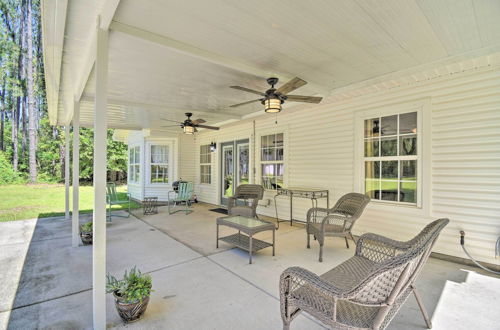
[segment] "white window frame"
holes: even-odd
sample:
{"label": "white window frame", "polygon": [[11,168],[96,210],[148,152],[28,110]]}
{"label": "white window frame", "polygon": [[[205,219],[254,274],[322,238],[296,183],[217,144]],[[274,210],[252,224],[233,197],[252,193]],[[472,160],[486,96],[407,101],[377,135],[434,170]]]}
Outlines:
{"label": "white window frame", "polygon": [[[141,150],[141,146],[139,145],[130,145],[128,151],[128,174],[127,176],[129,185],[130,184],[140,184],[141,180],[141,163],[142,159]],[[132,164],[130,155],[132,150],[136,150],[134,149],[138,149],[138,153],[137,153],[140,158],[133,163]],[[134,168],[138,168],[138,174],[139,172],[138,180],[132,179],[136,176],[132,174],[136,173],[136,171],[131,171],[131,166],[134,166]]]}
{"label": "white window frame", "polygon": [[[370,160],[370,158],[364,156],[364,123],[366,119],[369,119],[413,112],[417,112],[417,203],[410,203],[380,200],[372,200],[371,204],[373,208],[385,210],[388,208],[398,207],[405,208],[413,214],[426,215],[430,215],[431,173],[430,165],[431,149],[430,99],[426,98],[411,102],[397,104],[362,110],[355,113],[355,187],[357,192],[365,193],[365,160]],[[383,160],[404,160],[407,156],[396,156],[394,157],[383,157]]]}
{"label": "white window frame", "polygon": [[[200,184],[205,185],[211,185],[212,183],[212,153],[210,149],[210,144],[206,144],[204,145],[200,145],[199,162],[199,172]],[[209,170],[208,181],[210,182],[203,182],[203,174],[201,170],[202,166],[208,166]],[[202,155],[204,155],[209,157],[208,162],[202,162]],[[205,148],[209,151],[205,153],[202,152],[202,148]]]}
{"label": "white window frame", "polygon": [[[262,165],[269,164],[283,164],[283,187],[288,187],[288,172],[287,165],[288,167],[289,144],[288,138],[289,136],[289,132],[288,128],[278,128],[276,129],[259,131],[256,136],[256,140],[257,166],[256,165],[257,178],[255,181],[260,183],[263,187],[265,185],[262,181]],[[284,156],[282,161],[266,161],[262,160],[262,148],[261,144],[263,136],[274,135],[277,134],[283,134],[283,150]],[[276,189],[269,189],[265,188],[266,191],[276,191]]]}
{"label": "white window frame", "polygon": [[[157,141],[148,141],[146,144],[147,151],[146,154],[146,166],[147,170],[146,173],[147,177],[146,181],[148,186],[164,186],[171,185],[173,176],[173,165],[174,167],[173,151],[174,147],[172,143]],[[167,182],[151,182],[152,166],[154,165],[166,165],[168,168],[167,174],[168,172]],[[151,160],[151,150],[153,146],[163,146],[167,147],[167,163],[153,163]]]}

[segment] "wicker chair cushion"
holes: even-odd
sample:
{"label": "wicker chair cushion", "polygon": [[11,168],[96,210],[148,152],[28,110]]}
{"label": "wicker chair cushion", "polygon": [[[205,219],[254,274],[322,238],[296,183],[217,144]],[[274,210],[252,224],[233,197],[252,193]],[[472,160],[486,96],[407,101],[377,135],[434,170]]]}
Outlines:
{"label": "wicker chair cushion", "polygon": [[[377,306],[372,307],[359,305],[352,303],[347,300],[337,300],[337,318],[336,329],[339,328],[339,323],[345,325],[347,330],[351,327],[358,329],[361,328],[370,328],[380,308]],[[315,316],[319,310],[325,317],[325,321],[333,319],[334,303],[332,299],[323,295],[315,290],[305,285],[305,286],[293,292],[290,298],[292,304],[304,311],[315,314]]]}
{"label": "wicker chair cushion", "polygon": [[326,281],[332,284],[336,287],[345,291],[349,291],[358,285],[371,274],[372,274],[378,264],[363,257],[354,256],[327,272],[319,276]]}

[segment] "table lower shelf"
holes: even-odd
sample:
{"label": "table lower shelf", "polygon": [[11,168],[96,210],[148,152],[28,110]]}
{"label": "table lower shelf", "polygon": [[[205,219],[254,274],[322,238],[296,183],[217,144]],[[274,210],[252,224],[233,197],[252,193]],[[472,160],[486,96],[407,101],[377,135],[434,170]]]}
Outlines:
{"label": "table lower shelf", "polygon": [[[219,238],[220,240],[233,245],[244,250],[249,251],[249,244],[250,240],[249,236],[239,233]],[[262,249],[273,246],[273,244],[258,239],[252,238],[252,251],[250,252],[255,252]]]}

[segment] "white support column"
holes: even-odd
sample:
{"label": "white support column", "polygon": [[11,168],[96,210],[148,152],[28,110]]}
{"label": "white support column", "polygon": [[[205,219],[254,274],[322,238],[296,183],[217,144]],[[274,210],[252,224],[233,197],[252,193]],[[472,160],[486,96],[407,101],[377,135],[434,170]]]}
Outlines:
{"label": "white support column", "polygon": [[93,177],[94,193],[93,246],[93,325],[96,330],[106,329],[106,300],[105,291],[106,269],[106,182],[107,162],[106,158],[107,146],[107,100],[108,68],[108,31],[100,28],[100,24],[98,24],[95,70],[95,98],[94,121],[94,173]]}
{"label": "white support column", "polygon": [[73,124],[73,177],[72,181],[73,187],[73,197],[72,220],[72,247],[78,247],[80,239],[79,238],[79,141],[79,123],[80,119],[79,116],[80,104],[78,101],[74,101]]}
{"label": "white support column", "polygon": [[65,219],[68,220],[70,219],[70,198],[69,200],[70,194],[70,126],[69,124],[65,126],[65,165],[64,169],[65,173]]}

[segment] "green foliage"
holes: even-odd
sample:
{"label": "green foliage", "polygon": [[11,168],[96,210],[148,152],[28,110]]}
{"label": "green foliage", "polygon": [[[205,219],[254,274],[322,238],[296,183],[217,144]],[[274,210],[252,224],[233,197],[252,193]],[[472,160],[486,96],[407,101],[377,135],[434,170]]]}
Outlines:
{"label": "green foliage", "polygon": [[13,169],[11,164],[10,163],[7,159],[4,152],[0,151],[0,184],[9,184],[22,182],[22,180],[19,176]]}
{"label": "green foliage", "polygon": [[85,233],[89,233],[93,231],[93,222],[89,221],[91,222],[87,222],[80,226],[80,231]]}
{"label": "green foliage", "polygon": [[126,270],[122,280],[117,280],[115,277],[108,274],[107,277],[106,293],[113,293],[119,297],[122,298],[125,303],[131,303],[142,302],[142,300],[148,297],[152,291],[152,283],[151,276],[147,274],[143,274],[134,266],[127,274]]}

